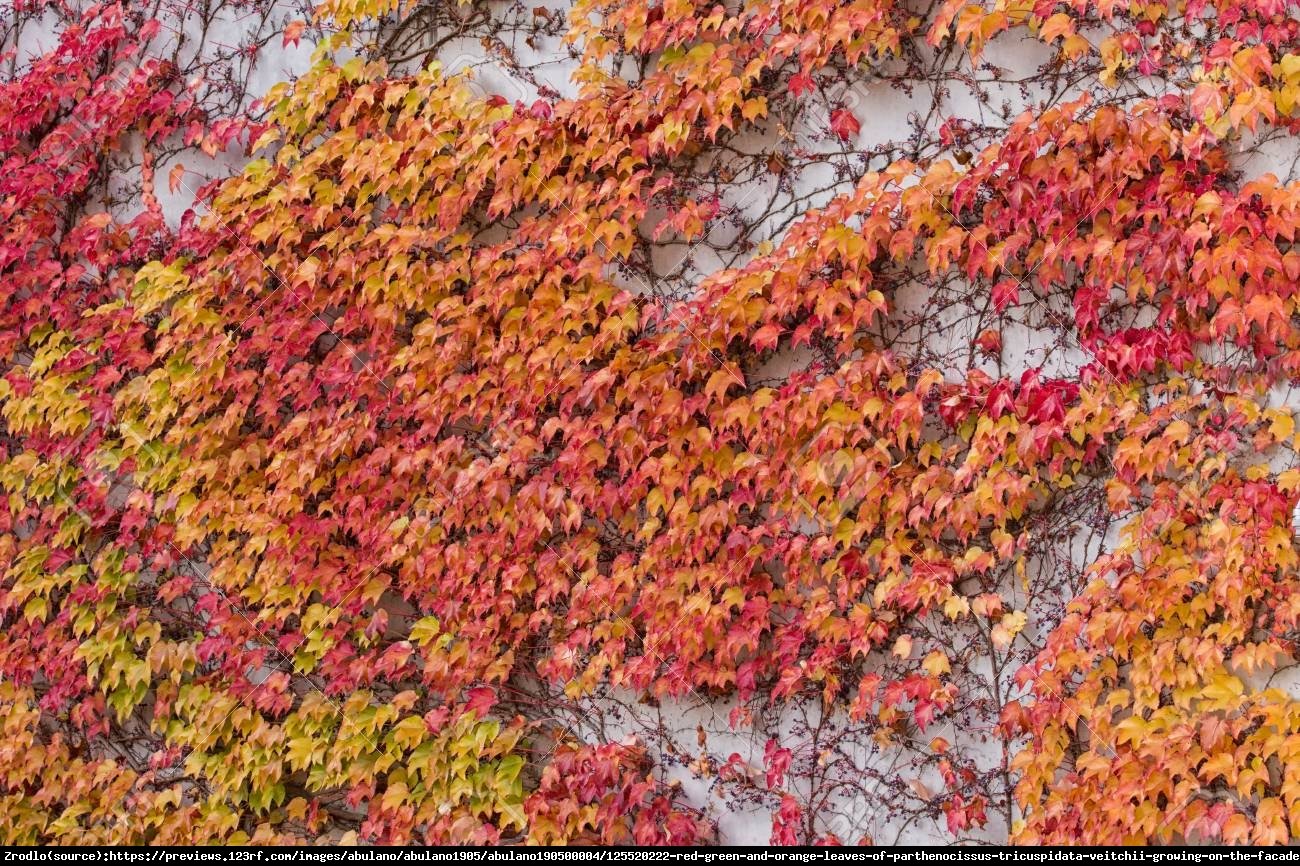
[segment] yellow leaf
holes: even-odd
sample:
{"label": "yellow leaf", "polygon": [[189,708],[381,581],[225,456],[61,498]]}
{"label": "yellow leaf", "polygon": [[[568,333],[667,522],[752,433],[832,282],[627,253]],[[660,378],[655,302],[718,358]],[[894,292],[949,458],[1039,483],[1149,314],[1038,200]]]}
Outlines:
{"label": "yellow leaf", "polygon": [[426,616],[413,623],[409,635],[409,641],[421,646],[438,636],[440,627],[437,618],[432,616]]}
{"label": "yellow leaf", "polygon": [[1134,715],[1126,719],[1116,726],[1116,743],[1137,743],[1145,734],[1149,726],[1148,722],[1140,716]]}
{"label": "yellow leaf", "polygon": [[1213,680],[1202,691],[1202,695],[1215,703],[1226,707],[1235,704],[1244,692],[1244,685],[1240,679],[1230,674],[1222,673]]}
{"label": "yellow leaf", "polygon": [[1013,637],[1023,630],[1028,620],[1026,613],[1022,611],[1013,611],[1004,615],[1001,620],[1001,623]]}
{"label": "yellow leaf", "polygon": [[955,620],[966,614],[970,611],[970,604],[966,598],[958,595],[951,595],[944,603],[944,613],[950,620]]}
{"label": "yellow leaf", "polygon": [[1049,17],[1044,23],[1039,34],[1042,41],[1050,43],[1060,36],[1072,34],[1074,29],[1072,19],[1067,13],[1059,12]]}
{"label": "yellow leaf", "polygon": [[923,669],[932,677],[937,677],[951,671],[950,663],[948,658],[941,650],[935,650],[928,654],[922,662]]}
{"label": "yellow leaf", "polygon": [[861,415],[855,412],[842,402],[836,402],[823,414],[823,421],[828,422],[842,424],[860,424],[862,419]]}
{"label": "yellow leaf", "polygon": [[30,599],[24,607],[24,619],[28,621],[43,621],[48,613],[48,606],[46,600],[42,597],[38,596]]}
{"label": "yellow leaf", "polygon": [[1296,429],[1293,416],[1285,410],[1278,409],[1268,412],[1267,416],[1270,420],[1269,433],[1275,441],[1281,442],[1291,437]]}

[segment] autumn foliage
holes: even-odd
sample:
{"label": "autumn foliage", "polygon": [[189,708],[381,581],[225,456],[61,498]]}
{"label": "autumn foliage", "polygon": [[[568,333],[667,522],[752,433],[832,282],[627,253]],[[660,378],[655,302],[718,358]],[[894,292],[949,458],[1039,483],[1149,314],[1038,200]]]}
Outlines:
{"label": "autumn foliage", "polygon": [[[891,0],[632,1],[510,14],[464,2],[458,24],[494,51],[500,29],[573,50],[569,92],[533,82],[536,99],[511,102],[438,63],[442,9],[372,0],[329,0],[305,23],[260,9],[248,50],[212,56],[171,51],[165,12],[51,4],[58,45],[20,62],[17,22],[0,94],[0,583],[0,839],[6,842],[687,843],[720,840],[719,808],[758,813],[775,844],[889,842],[909,831],[1034,843],[1285,842],[1300,832],[1300,704],[1286,687],[1300,629],[1300,560],[1292,524],[1300,483],[1289,388],[1300,375],[1300,186],[1253,168],[1248,154],[1297,154],[1300,22],[1294,2],[946,2],[925,13]],[[319,42],[308,71],[253,101],[240,62],[303,37]],[[847,100],[848,86],[922,98],[907,137],[872,144],[872,118]],[[183,167],[200,155],[240,154],[239,171],[206,184]],[[988,58],[1007,44],[1037,52],[1024,79],[1013,82]],[[157,191],[163,167],[191,209],[169,222]],[[1009,88],[1027,111],[995,108]]]}

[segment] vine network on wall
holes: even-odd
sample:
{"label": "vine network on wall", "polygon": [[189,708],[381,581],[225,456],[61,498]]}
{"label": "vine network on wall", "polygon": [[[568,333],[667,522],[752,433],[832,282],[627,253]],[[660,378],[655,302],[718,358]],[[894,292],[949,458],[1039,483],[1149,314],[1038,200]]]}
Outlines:
{"label": "vine network on wall", "polygon": [[[0,835],[5,844],[381,843],[690,843],[854,844],[912,839],[1038,843],[1285,842],[1300,834],[1299,550],[1292,523],[1300,486],[1291,385],[1300,378],[1300,185],[1300,4],[1289,0],[945,0],[572,0],[571,6],[332,0],[313,10],[265,0],[85,4],[72,0],[17,0],[0,14]],[[261,94],[256,70],[302,41],[315,47],[301,73]],[[509,98],[453,64],[468,47],[517,83]],[[895,134],[876,134],[871,98],[910,105]]]}

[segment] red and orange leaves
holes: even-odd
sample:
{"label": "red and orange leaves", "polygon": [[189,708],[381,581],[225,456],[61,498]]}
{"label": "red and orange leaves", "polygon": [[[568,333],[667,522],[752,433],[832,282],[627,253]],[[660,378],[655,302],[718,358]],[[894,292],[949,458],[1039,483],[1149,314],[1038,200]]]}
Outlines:
{"label": "red and orange leaves", "polygon": [[[1295,188],[1266,179],[1240,184],[1223,139],[1255,121],[1285,126],[1285,93],[1260,64],[1251,87],[1226,74],[1173,97],[1125,102],[1080,99],[1016,121],[962,163],[894,161],[847,184],[744,265],[711,272],[682,304],[622,276],[658,206],[685,239],[706,236],[718,198],[674,198],[694,155],[761,128],[778,99],[803,99],[825,67],[884,59],[945,21],[913,22],[888,3],[577,5],[571,38],[585,50],[578,96],[518,109],[431,69],[398,75],[378,60],[321,61],[293,87],[278,87],[257,158],[214,193],[209,217],[176,239],[146,210],[130,228],[91,218],[54,252],[45,243],[70,180],[49,177],[18,130],[4,152],[21,171],[4,201],[26,229],[6,241],[5,489],[13,502],[3,540],[7,730],[39,741],[53,771],[13,753],[0,762],[15,840],[99,839],[114,803],[78,784],[90,769],[114,778],[147,841],[177,838],[172,787],[152,788],[154,770],[179,774],[211,795],[184,818],[210,839],[339,837],[384,842],[679,842],[711,838],[712,828],[653,776],[641,745],[578,744],[551,720],[614,688],[647,700],[692,695],[732,704],[735,727],[801,700],[837,711],[871,747],[906,754],[916,778],[878,796],[936,817],[958,839],[979,831],[1016,779],[1026,841],[1279,840],[1290,831],[1294,700],[1260,679],[1292,654],[1295,473],[1278,467],[1295,448],[1292,417],[1267,394],[1294,375]],[[691,766],[763,797],[783,843],[839,839],[809,823],[805,780],[826,775],[831,750],[771,739],[762,771],[700,755]],[[906,293],[941,281],[966,285],[973,318],[963,365],[907,343]],[[1080,4],[1072,13],[949,7],[958,38],[977,47],[1007,26],[1029,23],[1071,61],[1111,57],[1084,40],[1075,17],[1130,15]],[[1075,578],[1052,545],[1103,503],[1129,526],[1065,614]],[[1004,370],[1002,330],[1037,316],[1078,346],[1074,368]],[[987,774],[944,727],[1000,717],[1007,763]],[[147,773],[78,753],[88,743],[146,732],[153,757]],[[184,100],[106,100],[115,133]],[[1233,24],[1290,76],[1285,33],[1255,31],[1254,12]],[[655,59],[636,82],[613,79],[598,62],[618,50]],[[831,133],[852,140],[862,119],[832,112]],[[336,4],[339,19],[383,11]],[[36,737],[38,718],[67,729]]]}

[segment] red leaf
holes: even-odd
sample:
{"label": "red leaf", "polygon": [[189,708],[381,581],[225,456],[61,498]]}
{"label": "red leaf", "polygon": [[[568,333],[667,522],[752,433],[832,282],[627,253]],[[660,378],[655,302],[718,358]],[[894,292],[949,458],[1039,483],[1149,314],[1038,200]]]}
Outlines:
{"label": "red leaf", "polygon": [[769,739],[765,745],[764,758],[767,769],[765,781],[768,789],[775,789],[783,783],[786,774],[790,767],[793,756],[789,749],[781,748],[775,739]]}
{"label": "red leaf", "polygon": [[295,20],[286,25],[283,36],[282,46],[288,47],[291,43],[296,46],[299,42],[306,25],[306,22],[302,20]]}
{"label": "red leaf", "polygon": [[806,73],[801,72],[792,76],[789,80],[788,85],[788,89],[791,94],[797,97],[804,93],[812,91],[815,87],[815,83],[811,75]]}
{"label": "red leaf", "polygon": [[467,711],[475,711],[480,718],[485,718],[496,702],[496,695],[494,690],[485,686],[470,689],[467,695],[466,707]]}
{"label": "red leaf", "polygon": [[832,112],[830,120],[831,130],[842,140],[847,141],[857,136],[861,130],[861,125],[857,118],[846,108],[840,108]]}
{"label": "red leaf", "polygon": [[1019,295],[1020,285],[1018,281],[1006,279],[996,284],[992,291],[992,300],[997,311],[1001,312],[1008,307],[1019,303]]}

